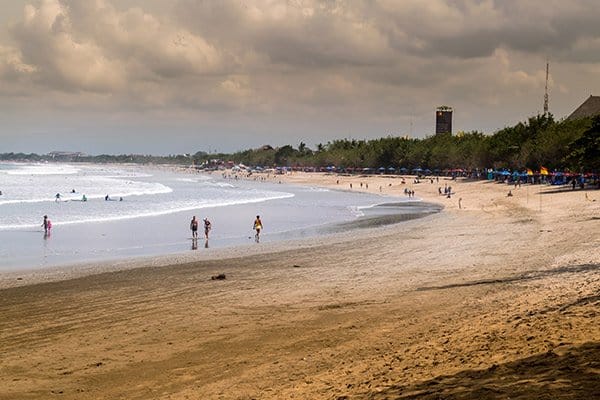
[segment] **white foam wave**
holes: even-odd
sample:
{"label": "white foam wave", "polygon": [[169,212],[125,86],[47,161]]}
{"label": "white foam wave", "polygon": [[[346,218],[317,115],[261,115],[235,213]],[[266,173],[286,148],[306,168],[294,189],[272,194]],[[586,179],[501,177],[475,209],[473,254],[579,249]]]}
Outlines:
{"label": "white foam wave", "polygon": [[[151,185],[153,186],[146,189],[124,190],[117,191],[109,194],[112,197],[123,197],[138,196],[162,194],[173,192],[173,189],[165,185],[159,183],[155,183]],[[56,202],[56,196],[44,197],[29,199],[14,199],[0,200],[0,205],[33,203]],[[61,196],[59,202],[76,201],[80,201],[84,193],[77,193],[77,195],[72,195],[70,194]],[[94,194],[86,195],[87,200],[104,198],[107,195],[103,193]]]}
{"label": "white foam wave", "polygon": [[330,192],[330,190],[326,188],[318,187],[310,187],[309,186],[308,191],[313,192]]}
{"label": "white foam wave", "polygon": [[361,210],[365,208],[366,207],[352,206],[348,206],[348,208],[352,215],[353,215],[356,217],[361,217],[365,215],[365,213]]}
{"label": "white foam wave", "polygon": [[28,164],[26,165],[19,165],[14,169],[10,169],[2,171],[4,173],[8,175],[71,175],[76,174],[81,170],[71,165],[43,164],[34,164],[30,165]]}
{"label": "white foam wave", "polygon": [[[295,194],[282,192],[281,193],[257,198],[230,200],[225,200],[218,203],[211,202],[188,204],[190,203],[176,204],[172,207],[158,210],[140,212],[122,215],[112,215],[97,217],[85,217],[77,220],[53,222],[53,226],[58,226],[88,223],[94,223],[116,221],[165,215],[186,211],[199,209],[257,203],[273,200],[295,197]],[[40,224],[7,224],[5,225],[0,225],[0,230],[11,230],[33,228],[38,228]]]}

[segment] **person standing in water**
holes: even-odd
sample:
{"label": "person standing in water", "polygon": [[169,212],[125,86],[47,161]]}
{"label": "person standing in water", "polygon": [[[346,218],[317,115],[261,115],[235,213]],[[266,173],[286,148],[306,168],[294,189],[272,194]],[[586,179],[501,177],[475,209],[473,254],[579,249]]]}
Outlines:
{"label": "person standing in water", "polygon": [[211,229],[211,222],[206,218],[204,218],[204,226],[205,238],[208,239],[209,233],[209,232]]}
{"label": "person standing in water", "polygon": [[43,222],[41,226],[44,228],[44,232],[46,235],[49,234],[50,231],[52,227],[52,224],[50,220],[47,215],[44,215],[43,220]]}
{"label": "person standing in water", "polygon": [[192,235],[193,239],[197,239],[198,235],[197,230],[198,232],[198,221],[194,215],[190,223],[190,228],[192,232]]}
{"label": "person standing in water", "polygon": [[258,243],[260,236],[260,231],[262,230],[263,226],[262,222],[259,215],[257,215],[253,225],[253,229],[256,231],[255,238]]}

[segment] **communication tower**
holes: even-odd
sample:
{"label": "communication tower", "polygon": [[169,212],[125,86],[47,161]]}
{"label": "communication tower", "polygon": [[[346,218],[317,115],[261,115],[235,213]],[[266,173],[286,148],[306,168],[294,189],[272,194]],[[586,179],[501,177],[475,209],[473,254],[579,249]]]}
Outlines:
{"label": "communication tower", "polygon": [[548,102],[549,98],[548,93],[548,85],[549,67],[549,63],[547,60],[546,67],[546,73],[545,86],[544,103],[543,107],[544,111],[544,115],[547,115],[548,113]]}

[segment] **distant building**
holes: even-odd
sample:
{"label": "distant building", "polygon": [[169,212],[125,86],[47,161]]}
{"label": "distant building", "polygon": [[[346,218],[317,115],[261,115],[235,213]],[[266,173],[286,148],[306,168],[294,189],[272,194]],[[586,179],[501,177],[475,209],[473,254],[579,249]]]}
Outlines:
{"label": "distant building", "polygon": [[594,96],[590,95],[572,114],[567,117],[567,120],[573,120],[590,117],[600,114],[600,96]]}
{"label": "distant building", "polygon": [[452,133],[452,120],[453,108],[446,106],[441,106],[436,108],[436,128],[435,133],[437,134],[448,133]]}
{"label": "distant building", "polygon": [[55,151],[51,151],[53,152],[46,154],[54,159],[63,160],[73,160],[81,157],[85,157],[86,155],[85,153],[81,152],[56,151]]}

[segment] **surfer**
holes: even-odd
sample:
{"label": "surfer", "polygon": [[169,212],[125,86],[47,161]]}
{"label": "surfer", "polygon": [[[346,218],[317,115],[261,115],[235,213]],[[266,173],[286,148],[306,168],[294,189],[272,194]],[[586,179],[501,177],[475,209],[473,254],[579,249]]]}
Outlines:
{"label": "surfer", "polygon": [[253,229],[256,231],[255,238],[257,242],[259,241],[260,233],[260,232],[263,227],[263,225],[259,215],[257,215],[253,225]]}
{"label": "surfer", "polygon": [[60,193],[57,193],[55,196],[55,202],[61,201],[60,200],[61,196]]}
{"label": "surfer", "polygon": [[198,220],[196,220],[196,216],[193,216],[193,217],[190,223],[190,228],[192,232],[192,235],[193,239],[197,239],[198,235],[197,233],[198,227]]}

